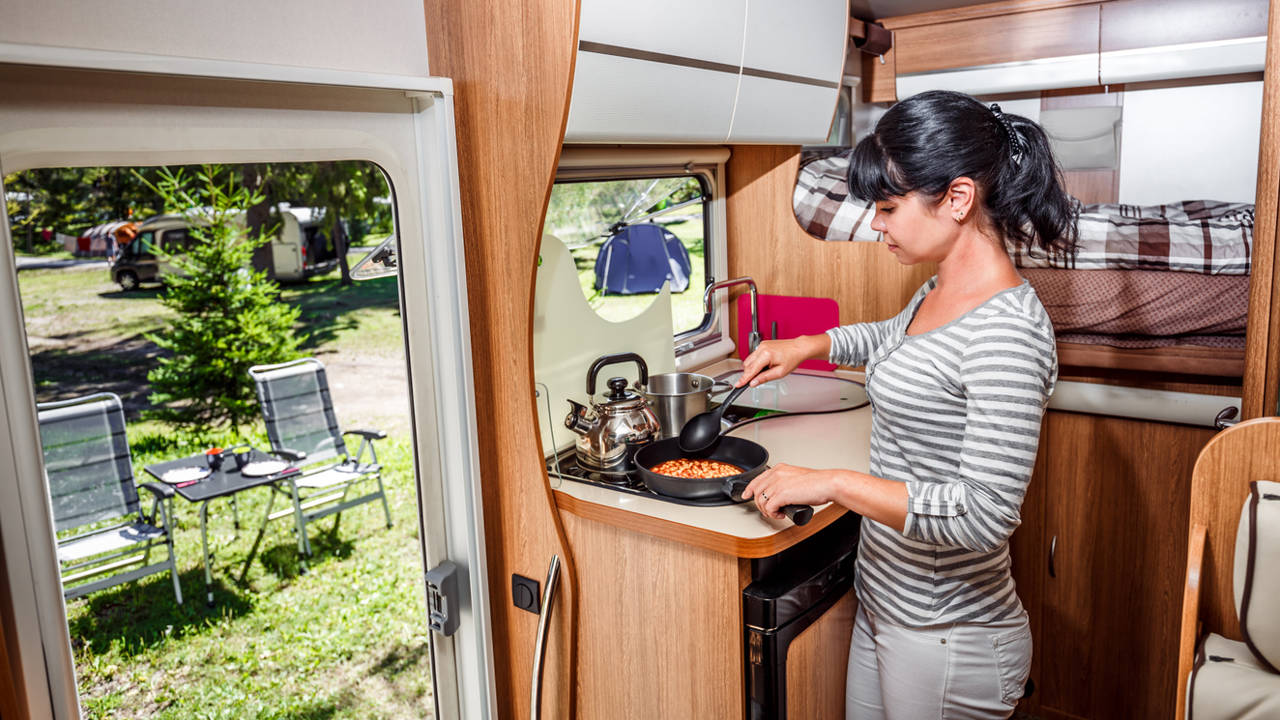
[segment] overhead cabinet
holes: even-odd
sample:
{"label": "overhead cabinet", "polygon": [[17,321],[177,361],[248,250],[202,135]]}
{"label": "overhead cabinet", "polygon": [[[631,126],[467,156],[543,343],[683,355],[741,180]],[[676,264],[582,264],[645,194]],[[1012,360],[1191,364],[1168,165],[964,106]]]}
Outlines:
{"label": "overhead cabinet", "polygon": [[848,7],[846,0],[804,0],[785,4],[760,0],[711,0],[693,5],[666,0],[643,4],[613,0],[583,0],[580,12],[579,39],[565,142],[714,142],[811,143],[826,139],[840,88],[847,35]]}
{"label": "overhead cabinet", "polygon": [[[894,101],[931,89],[949,89],[979,95],[1260,72],[1265,62],[1267,3],[1260,0],[1225,0],[1219,4],[1186,0],[1117,0],[1103,3],[1078,3],[1056,8],[961,19],[938,15],[935,22],[921,16],[882,20],[894,33],[893,65],[869,65],[873,78],[864,82],[872,102]],[[873,77],[884,72],[896,74],[895,84]]]}

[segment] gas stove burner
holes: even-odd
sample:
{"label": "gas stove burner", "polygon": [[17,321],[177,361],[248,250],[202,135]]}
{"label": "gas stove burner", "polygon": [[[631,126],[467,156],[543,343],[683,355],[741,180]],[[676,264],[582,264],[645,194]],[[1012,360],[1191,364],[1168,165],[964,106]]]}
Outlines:
{"label": "gas stove burner", "polygon": [[613,489],[619,492],[642,496],[682,505],[707,507],[731,505],[736,503],[727,497],[716,497],[701,499],[685,499],[666,496],[649,489],[640,478],[638,473],[623,474],[603,473],[581,465],[578,461],[574,449],[571,448],[546,461],[548,473],[566,480]]}

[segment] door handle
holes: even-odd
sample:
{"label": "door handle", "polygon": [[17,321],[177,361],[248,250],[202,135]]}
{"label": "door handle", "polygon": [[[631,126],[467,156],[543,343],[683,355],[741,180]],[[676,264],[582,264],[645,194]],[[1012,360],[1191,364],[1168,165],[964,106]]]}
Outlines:
{"label": "door handle", "polygon": [[1056,578],[1055,561],[1057,536],[1055,534],[1051,540],[1048,557],[1048,572],[1051,578]]}
{"label": "door handle", "polygon": [[545,582],[539,618],[531,683],[531,697],[530,716],[531,720],[539,720],[541,708],[542,670],[552,605],[556,592],[560,563],[559,555],[553,555],[550,564]]}

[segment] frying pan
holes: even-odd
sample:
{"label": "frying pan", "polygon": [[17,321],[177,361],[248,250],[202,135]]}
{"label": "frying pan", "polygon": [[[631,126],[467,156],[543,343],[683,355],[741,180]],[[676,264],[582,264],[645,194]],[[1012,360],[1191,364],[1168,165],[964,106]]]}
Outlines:
{"label": "frying pan", "polygon": [[[752,479],[767,469],[768,453],[764,447],[752,441],[735,437],[721,436],[716,444],[706,450],[696,453],[685,453],[678,446],[678,437],[667,438],[647,444],[636,452],[635,461],[641,478],[647,487],[655,492],[674,497],[689,499],[711,498],[728,496],[735,501],[741,501],[743,491]],[[705,479],[678,478],[655,473],[650,469],[664,462],[680,458],[713,460],[732,464],[744,469],[741,473],[728,477]],[[812,518],[814,508],[804,505],[788,505],[781,509],[796,525],[804,525]]]}

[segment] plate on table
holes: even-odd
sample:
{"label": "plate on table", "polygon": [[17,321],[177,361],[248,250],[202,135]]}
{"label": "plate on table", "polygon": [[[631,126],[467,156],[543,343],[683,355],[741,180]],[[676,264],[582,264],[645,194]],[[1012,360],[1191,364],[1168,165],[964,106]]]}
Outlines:
{"label": "plate on table", "polygon": [[206,478],[212,473],[208,467],[189,466],[185,467],[175,468],[165,472],[161,477],[162,481],[169,484],[179,484],[198,481]]}
{"label": "plate on table", "polygon": [[263,477],[280,473],[289,467],[288,463],[277,460],[268,460],[252,462],[241,468],[241,474],[246,477]]}

